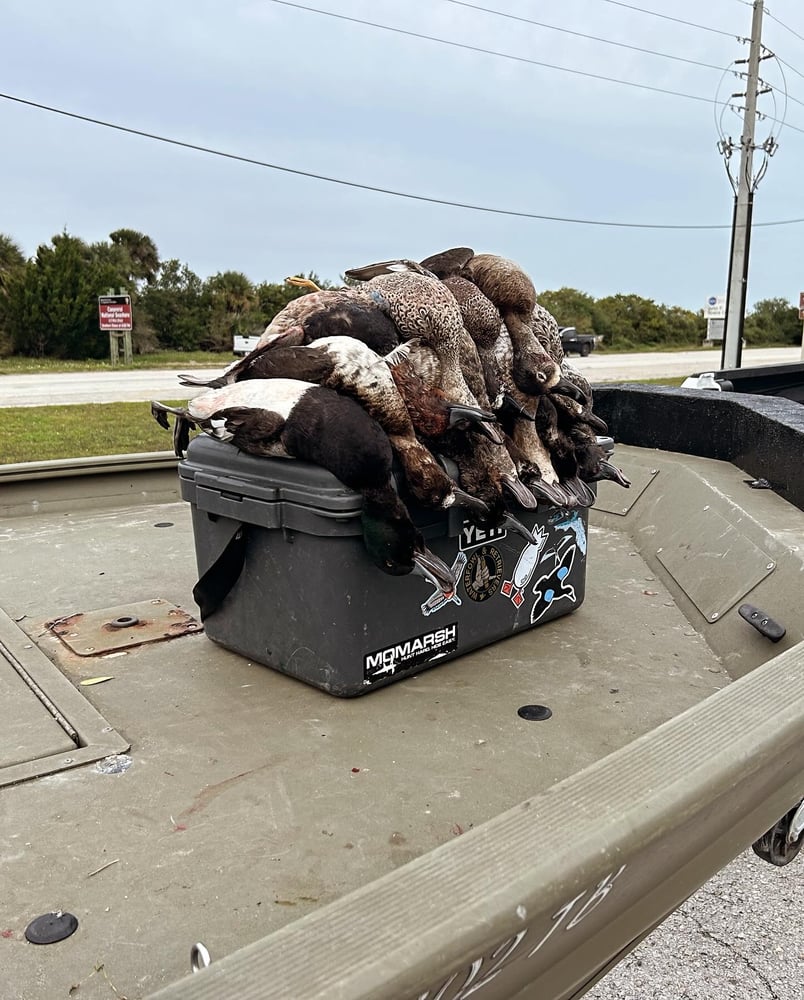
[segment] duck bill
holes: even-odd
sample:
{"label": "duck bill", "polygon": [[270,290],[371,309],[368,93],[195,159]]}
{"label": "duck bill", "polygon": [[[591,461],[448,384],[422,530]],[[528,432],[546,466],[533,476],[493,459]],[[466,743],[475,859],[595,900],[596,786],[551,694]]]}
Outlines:
{"label": "duck bill", "polygon": [[551,391],[556,394],[566,396],[584,405],[588,402],[586,394],[576,385],[566,378],[560,378],[557,383],[553,386]]}
{"label": "duck bill", "polygon": [[482,515],[488,514],[489,508],[485,502],[478,498],[466,492],[457,485],[452,488],[452,496],[454,504],[467,508]]}
{"label": "duck bill", "polygon": [[601,418],[591,412],[588,412],[585,417],[586,421],[593,430],[598,434],[608,436],[609,431],[607,423]]}
{"label": "duck bill", "polygon": [[531,491],[521,480],[514,476],[510,475],[503,475],[502,480],[503,486],[514,499],[523,507],[527,509],[535,509],[538,505],[538,501]]}
{"label": "duck bill", "polygon": [[488,425],[497,423],[497,417],[493,414],[476,407],[463,404],[450,404],[449,409],[449,427],[457,427],[462,429],[469,428],[487,437],[495,444],[504,444],[504,439],[499,429]]}
{"label": "duck bill", "polygon": [[577,506],[577,502],[574,496],[563,486],[559,483],[555,484],[549,484],[542,481],[538,481],[531,484],[531,489],[536,497],[549,503],[557,507],[572,507]]}
{"label": "duck bill", "polygon": [[578,506],[583,507],[590,507],[594,505],[596,498],[595,494],[589,486],[576,476],[566,480],[563,485],[575,499]]}
{"label": "duck bill", "polygon": [[631,484],[630,480],[623,471],[606,460],[602,460],[599,464],[600,470],[600,478],[610,480],[617,483],[625,488],[630,488]]}
{"label": "duck bill", "polygon": [[519,520],[509,513],[507,513],[504,518],[501,526],[518,534],[526,540],[530,544],[538,544],[538,541],[531,531]]}
{"label": "duck bill", "polygon": [[451,569],[437,556],[422,544],[414,553],[414,563],[413,574],[424,578],[435,587],[446,597],[450,597],[454,594],[457,584]]}
{"label": "duck bill", "polygon": [[514,417],[526,419],[531,421],[535,421],[535,416],[529,412],[526,408],[509,394],[505,392],[502,397],[501,410],[509,413]]}

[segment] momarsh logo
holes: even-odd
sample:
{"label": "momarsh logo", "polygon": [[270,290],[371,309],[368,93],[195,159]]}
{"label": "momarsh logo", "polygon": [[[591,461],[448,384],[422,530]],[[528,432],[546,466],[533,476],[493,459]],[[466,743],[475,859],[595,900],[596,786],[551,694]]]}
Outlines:
{"label": "momarsh logo", "polygon": [[368,654],[364,658],[364,679],[366,684],[384,677],[393,676],[399,672],[440,657],[457,650],[457,622],[399,642]]}

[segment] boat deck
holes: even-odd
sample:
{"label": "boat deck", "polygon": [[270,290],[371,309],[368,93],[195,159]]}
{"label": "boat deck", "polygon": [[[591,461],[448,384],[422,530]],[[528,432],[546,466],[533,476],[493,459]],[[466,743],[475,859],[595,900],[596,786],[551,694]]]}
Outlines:
{"label": "boat deck", "polygon": [[[68,499],[0,522],[3,553],[0,605],[19,634],[15,648],[40,654],[130,747],[128,769],[110,774],[102,761],[65,769],[3,788],[0,815],[4,889],[2,910],[3,1000],[51,1000],[65,995],[90,1000],[145,997],[187,974],[190,945],[203,940],[215,960],[454,839],[632,741],[727,685],[732,657],[704,638],[708,626],[644,542],[652,533],[620,516],[618,488],[604,484],[601,509],[590,516],[586,601],[576,612],[357,699],[337,699],[217,646],[198,633],[98,656],[77,656],[44,623],[64,616],[161,599],[195,613],[191,592],[196,573],[189,505],[181,501],[152,502],[155,492],[140,491],[87,510]],[[38,948],[24,941],[25,926],[37,915],[61,909],[77,915],[80,930],[60,943]],[[617,459],[629,471],[643,469],[646,490],[656,456],[623,447]],[[721,496],[745,477],[726,463],[708,463],[720,467],[715,492]],[[745,641],[758,661],[778,652],[746,626]],[[516,711],[533,703],[553,710],[548,721],[526,721]],[[771,509],[777,497],[753,493],[750,500]],[[91,687],[79,684],[98,675],[112,678]],[[23,711],[24,696],[12,692],[10,704]]]}

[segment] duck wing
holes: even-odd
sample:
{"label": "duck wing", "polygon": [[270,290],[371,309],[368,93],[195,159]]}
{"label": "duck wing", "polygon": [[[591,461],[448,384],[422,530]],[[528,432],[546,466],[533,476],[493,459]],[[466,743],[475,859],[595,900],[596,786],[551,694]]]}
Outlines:
{"label": "duck wing", "polygon": [[345,271],[346,276],[355,280],[366,281],[378,276],[408,271],[420,274],[431,275],[429,271],[416,261],[405,259],[397,259],[383,262],[379,262]]}
{"label": "duck wing", "polygon": [[474,256],[474,252],[471,248],[463,247],[457,247],[433,255],[421,261],[421,266],[443,279],[450,276],[458,275]]}

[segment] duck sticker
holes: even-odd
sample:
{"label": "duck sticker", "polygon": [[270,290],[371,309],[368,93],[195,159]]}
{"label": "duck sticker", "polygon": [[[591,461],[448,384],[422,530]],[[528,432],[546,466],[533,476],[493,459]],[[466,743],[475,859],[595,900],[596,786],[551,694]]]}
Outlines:
{"label": "duck sticker", "polygon": [[525,602],[524,591],[537,568],[548,537],[545,527],[540,526],[534,532],[536,543],[530,543],[524,547],[518,559],[511,579],[507,580],[502,584],[501,593],[513,603],[517,609]]}
{"label": "duck sticker", "polygon": [[531,610],[531,624],[536,624],[558,601],[567,600],[574,604],[577,600],[575,588],[568,582],[577,550],[576,543],[571,541],[571,536],[567,535],[559,544],[554,552],[555,564],[549,571],[538,579],[533,588],[533,594],[537,598]]}
{"label": "duck sticker", "polygon": [[[438,611],[450,603],[460,607],[462,602],[457,593],[457,587],[450,596],[446,596],[440,589],[435,589],[433,593],[421,606],[421,612],[426,617]],[[463,572],[467,562],[467,557],[463,551],[459,551],[451,567],[453,578],[457,581]]]}
{"label": "duck sticker", "polygon": [[583,519],[578,511],[570,513],[568,516],[560,515],[555,522],[551,522],[555,528],[570,531],[574,534],[578,548],[582,555],[585,555],[587,550],[587,537],[585,525]]}

